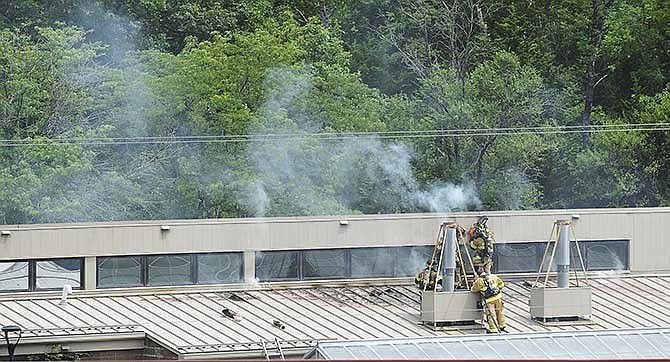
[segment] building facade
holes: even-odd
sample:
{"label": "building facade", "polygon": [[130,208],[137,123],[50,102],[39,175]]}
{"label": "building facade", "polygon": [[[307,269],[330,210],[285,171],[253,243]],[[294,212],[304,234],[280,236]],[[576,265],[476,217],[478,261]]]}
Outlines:
{"label": "building facade", "polygon": [[[5,225],[0,227],[0,292],[34,291],[58,289],[69,283],[76,289],[94,290],[107,288],[156,287],[183,285],[241,284],[366,278],[405,278],[413,276],[431,254],[439,224],[449,218],[468,228],[480,213],[445,214],[356,215],[352,216],[161,221],[30,225]],[[495,232],[496,246],[495,272],[500,273],[537,273],[554,221],[560,219],[572,220],[586,268],[590,271],[614,270],[636,272],[669,270],[670,248],[665,247],[668,240],[661,226],[670,223],[670,208],[639,208],[635,209],[601,209],[488,212],[490,228]]]}

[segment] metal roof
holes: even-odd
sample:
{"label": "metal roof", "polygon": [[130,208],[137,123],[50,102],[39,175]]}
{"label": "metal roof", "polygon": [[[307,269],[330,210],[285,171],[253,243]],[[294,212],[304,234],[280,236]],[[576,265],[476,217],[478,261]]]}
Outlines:
{"label": "metal roof", "polygon": [[[414,338],[450,334],[483,333],[482,329],[454,329],[442,332],[433,330],[419,324],[419,293],[414,285],[388,285],[288,287],[284,286],[265,289],[234,291],[214,288],[202,290],[155,289],[149,292],[130,289],[125,290],[120,294],[79,294],[69,298],[67,306],[61,308],[57,297],[16,296],[0,298],[0,325],[16,324],[26,329],[54,331],[105,326],[131,326],[142,329],[147,336],[184,358],[196,356],[224,357],[231,352],[262,352],[262,340],[280,339],[283,350],[306,350],[318,341],[339,340]],[[543,325],[530,320],[528,306],[530,289],[524,282],[507,282],[504,291],[509,333],[665,327],[670,327],[670,276],[623,276],[614,278],[601,278],[589,280],[593,290],[593,307],[592,324]],[[221,314],[224,307],[239,313],[242,318],[238,322]],[[283,329],[272,326],[275,319],[287,327]]]}
{"label": "metal roof", "polygon": [[396,360],[453,359],[457,360],[484,359],[587,359],[591,360],[606,359],[661,359],[670,358],[670,327],[657,329],[592,331],[544,332],[490,335],[486,338],[466,336],[429,337],[418,339],[404,339],[361,341],[343,341],[319,343],[313,352],[309,353],[309,358],[348,360],[392,359]]}

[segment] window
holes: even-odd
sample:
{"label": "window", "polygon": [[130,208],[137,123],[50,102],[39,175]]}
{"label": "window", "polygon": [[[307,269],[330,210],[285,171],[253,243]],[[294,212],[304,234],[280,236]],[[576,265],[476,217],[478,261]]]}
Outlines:
{"label": "window", "polygon": [[[384,247],[336,249],[256,252],[256,276],[261,281],[274,281],[341,278],[408,277],[413,277],[424,268],[425,264],[433,254],[434,247],[430,245],[405,247]],[[547,246],[547,242],[526,242],[524,243],[495,243],[493,273],[537,273]],[[628,240],[615,240],[613,241],[585,241],[579,242],[582,257],[587,270],[628,269]],[[582,270],[576,242],[571,241],[570,270]],[[546,272],[555,243],[551,243],[546,253],[546,258],[542,272]],[[461,252],[466,263],[466,269],[469,273],[473,270],[469,264],[465,247],[461,246]],[[550,270],[557,271],[556,254]]]}
{"label": "window", "polygon": [[580,253],[582,259],[584,262],[584,267],[588,269],[586,265],[585,254],[585,245],[589,242],[579,242],[579,251],[576,242],[571,241],[570,246],[570,270],[582,270],[580,259]]}
{"label": "window", "polygon": [[15,261],[10,262],[0,262],[0,291],[24,291],[29,289],[29,263],[26,261]]}
{"label": "window", "polygon": [[159,256],[149,256],[147,259],[147,285],[152,286],[182,285],[189,284],[193,284],[192,272],[191,270],[192,264],[191,255],[163,255]]}
{"label": "window", "polygon": [[397,257],[397,248],[363,248],[359,249],[351,249],[351,275],[353,278],[364,277],[393,277],[395,274],[395,269]]}
{"label": "window", "polygon": [[81,287],[82,273],[82,259],[52,259],[50,260],[36,261],[36,281],[35,283],[36,289],[59,289],[63,287],[67,284],[76,289]]}
{"label": "window", "polygon": [[134,287],[143,285],[143,274],[142,257],[135,256],[129,257],[101,257],[97,258],[97,288],[126,287]]}
{"label": "window", "polygon": [[242,253],[216,253],[214,254],[203,254],[197,255],[197,284],[203,284],[237,283],[243,279],[243,264]]}
{"label": "window", "polygon": [[588,270],[628,270],[628,240],[612,240],[610,241],[591,241],[586,243],[584,247],[586,251],[586,258],[585,262]]}
{"label": "window", "polygon": [[415,276],[423,267],[432,254],[433,246],[413,246],[411,247],[387,247],[311,250],[281,251],[270,251],[256,252],[256,277],[261,281],[273,281],[342,278],[402,277],[409,276]]}
{"label": "window", "polygon": [[[533,243],[497,243],[495,247],[495,257],[494,270],[501,273],[514,272],[537,272],[544,256],[547,242],[535,242]],[[628,270],[629,240],[609,240],[607,241],[579,241],[579,248],[584,265],[587,271],[606,270]],[[570,270],[582,270],[576,242],[570,241]],[[546,257],[542,270],[546,272],[555,243],[552,243],[546,252]],[[555,254],[550,271],[554,272],[557,270],[557,259]],[[532,256],[535,249],[535,257]]]}
{"label": "window", "polygon": [[434,250],[434,246],[414,246],[412,247],[403,247],[399,248],[398,256],[398,260],[396,268],[396,276],[416,276],[424,267],[426,263],[432,256]]}
{"label": "window", "polygon": [[[542,257],[544,254],[546,248],[546,258],[543,265],[542,272],[546,272],[551,255],[556,244],[552,242],[548,249],[547,248],[547,243],[545,242],[543,243],[536,243],[539,247],[539,255],[538,264],[535,270],[536,272],[539,268],[539,263],[543,262],[542,261]],[[581,271],[582,269],[580,261],[576,242],[572,241],[570,243],[570,270],[577,270]],[[557,272],[557,258],[556,253],[552,262],[551,269],[552,272]],[[584,258],[584,244],[588,242],[583,242],[579,242],[582,258]]]}
{"label": "window", "polygon": [[255,258],[256,278],[263,281],[292,280],[299,280],[299,251],[266,251],[264,252],[255,252]]}
{"label": "window", "polygon": [[544,250],[539,243],[509,243],[507,244],[498,244],[494,246],[495,250],[496,263],[494,264],[497,271],[502,273],[509,272],[537,272],[539,267],[539,261],[541,260]]}
{"label": "window", "polygon": [[241,252],[232,252],[228,253],[184,254],[121,257],[97,257],[97,274],[98,278],[97,287],[102,288],[187,285],[200,284],[239,283],[243,278],[243,258]]}
{"label": "window", "polygon": [[83,281],[83,258],[68,258],[66,259],[32,260],[0,262],[0,292],[11,291],[30,291],[54,289],[59,289],[68,284],[75,289],[81,289]]}
{"label": "window", "polygon": [[348,273],[347,266],[347,258],[348,250],[344,249],[333,249],[329,250],[309,250],[303,251],[303,276],[306,278],[342,278],[347,277]]}

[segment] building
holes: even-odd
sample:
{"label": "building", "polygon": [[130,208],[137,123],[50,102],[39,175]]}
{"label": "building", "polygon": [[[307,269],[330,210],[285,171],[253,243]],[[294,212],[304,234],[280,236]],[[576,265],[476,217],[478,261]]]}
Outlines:
{"label": "building", "polygon": [[[87,358],[123,359],[148,358],[263,358],[265,354],[301,357],[319,345],[341,341],[410,338],[481,333],[482,329],[457,327],[435,330],[418,324],[419,293],[411,281],[431,253],[438,227],[447,214],[353,215],[351,216],[133,222],[0,226],[0,325],[18,325],[24,330],[15,354],[24,356],[45,353],[86,353]],[[545,210],[488,213],[490,226],[496,233],[495,271],[509,281],[505,292],[510,332],[591,331],[667,327],[670,314],[670,263],[670,248],[660,226],[670,223],[670,208],[642,208],[636,209]],[[554,220],[572,219],[594,292],[592,322],[543,324],[529,320],[527,280],[537,272]],[[462,225],[471,225],[479,214],[457,213],[448,215]],[[61,289],[68,283],[75,291],[62,302]],[[8,355],[4,345],[0,345],[0,356]],[[664,330],[654,337],[667,338]]]}

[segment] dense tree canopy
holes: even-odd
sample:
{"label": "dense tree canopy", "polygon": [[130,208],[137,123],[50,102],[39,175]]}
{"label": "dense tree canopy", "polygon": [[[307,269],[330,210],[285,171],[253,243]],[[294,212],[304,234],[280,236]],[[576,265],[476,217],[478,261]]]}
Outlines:
{"label": "dense tree canopy", "polygon": [[455,0],[446,2],[434,0],[331,1],[235,0],[202,1],[12,0],[0,13],[0,224],[135,219],[192,218],[587,207],[667,206],[670,200],[670,10],[664,0]]}

